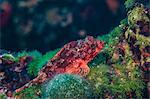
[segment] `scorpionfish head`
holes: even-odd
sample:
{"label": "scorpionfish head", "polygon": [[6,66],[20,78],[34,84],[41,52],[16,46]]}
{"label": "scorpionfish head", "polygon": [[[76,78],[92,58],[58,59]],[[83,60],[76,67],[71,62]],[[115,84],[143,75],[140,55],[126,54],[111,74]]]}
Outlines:
{"label": "scorpionfish head", "polygon": [[86,61],[88,62],[92,60],[96,55],[98,55],[104,46],[104,42],[103,42],[92,37],[93,36],[89,36],[85,38],[86,45],[88,46],[87,49],[87,56],[85,58]]}

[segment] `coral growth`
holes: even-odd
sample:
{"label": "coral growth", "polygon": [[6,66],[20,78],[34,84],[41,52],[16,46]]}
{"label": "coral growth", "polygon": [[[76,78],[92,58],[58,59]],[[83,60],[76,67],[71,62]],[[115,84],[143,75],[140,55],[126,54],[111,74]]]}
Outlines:
{"label": "coral growth", "polygon": [[43,93],[42,98],[44,99],[48,98],[53,99],[70,99],[68,98],[75,99],[92,98],[92,89],[89,84],[86,80],[81,78],[80,76],[67,74],[60,74],[50,81],[49,80],[46,84],[42,85],[44,86],[42,87],[44,92]]}
{"label": "coral growth", "polygon": [[53,56],[61,49],[55,49],[55,50],[48,52],[44,55],[40,57],[38,57],[34,59],[33,60],[33,61],[29,63],[27,68],[29,75],[34,76],[32,77],[36,77],[38,74],[38,73],[42,68],[48,61],[49,60],[52,58],[53,58]]}
{"label": "coral growth", "polygon": [[[144,98],[148,98],[149,88],[150,52],[150,31],[149,27],[150,21],[149,16],[148,9],[141,4],[137,4],[135,0],[128,0],[125,2],[128,12],[128,16],[120,22],[120,25],[112,30],[111,32],[105,35],[99,36],[96,40],[92,37],[88,37],[83,40],[73,41],[67,44],[60,50],[60,49],[49,52],[42,56],[39,52],[35,52],[24,54],[27,52],[20,53],[16,55],[11,54],[6,52],[2,53],[0,52],[1,55],[0,60],[0,70],[1,68],[0,77],[0,83],[1,87],[9,89],[6,93],[7,96],[12,96],[9,90],[13,91],[15,90],[19,93],[15,93],[15,98],[32,98],[50,98],[54,99],[59,98],[96,98],[119,99],[134,98],[139,99]],[[30,78],[25,82],[20,84],[21,79],[25,77],[21,74],[23,71],[27,78]],[[19,82],[15,83],[12,81],[16,81],[16,75],[18,75]],[[5,75],[12,72],[13,76]],[[5,95],[1,94],[0,97],[5,97]],[[20,88],[17,90],[15,89]],[[12,85],[12,87],[9,86]]]}

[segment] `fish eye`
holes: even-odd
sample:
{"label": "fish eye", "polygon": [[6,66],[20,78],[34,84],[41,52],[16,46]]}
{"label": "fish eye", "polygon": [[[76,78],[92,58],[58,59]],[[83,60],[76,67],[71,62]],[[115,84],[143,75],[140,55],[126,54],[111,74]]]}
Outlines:
{"label": "fish eye", "polygon": [[97,47],[95,46],[97,45],[93,44],[92,43],[91,48],[95,49]]}

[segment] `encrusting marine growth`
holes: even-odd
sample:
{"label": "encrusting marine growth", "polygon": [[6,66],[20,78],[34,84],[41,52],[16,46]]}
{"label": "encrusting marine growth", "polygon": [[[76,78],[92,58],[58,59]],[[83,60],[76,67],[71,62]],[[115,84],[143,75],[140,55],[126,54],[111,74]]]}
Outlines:
{"label": "encrusting marine growth", "polygon": [[[21,53],[15,54],[8,53],[7,51],[0,51],[0,82],[0,91],[4,93],[6,90],[6,94],[0,94],[0,98],[5,99],[8,97],[14,97],[18,99],[38,99],[45,98],[56,99],[56,96],[58,99],[67,98],[92,98],[101,99],[105,98],[110,99],[133,99],[133,98],[137,99],[148,98],[149,96],[149,89],[150,81],[149,83],[150,59],[150,30],[149,26],[150,22],[149,12],[150,10],[143,5],[135,2],[138,0],[126,0],[125,5],[128,12],[127,17],[120,22],[120,25],[115,28],[109,33],[105,35],[100,36],[96,39],[90,36],[83,40],[73,41],[67,44],[61,49],[54,50],[49,52],[42,56],[40,53],[35,51],[31,52],[27,52],[25,51]],[[12,76],[8,75],[11,71]],[[14,92],[16,89],[16,93]]]}

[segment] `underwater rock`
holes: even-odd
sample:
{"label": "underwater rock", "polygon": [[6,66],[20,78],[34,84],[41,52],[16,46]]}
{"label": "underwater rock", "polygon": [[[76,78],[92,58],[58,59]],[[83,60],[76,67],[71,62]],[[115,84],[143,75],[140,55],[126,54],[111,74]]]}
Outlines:
{"label": "underwater rock", "polygon": [[129,25],[134,26],[132,27],[137,27],[138,26],[137,23],[143,21],[141,22],[146,23],[150,21],[147,15],[148,12],[147,12],[142,4],[137,6],[134,8],[134,9],[128,12],[128,19]]}
{"label": "underwater rock", "polygon": [[8,93],[9,96],[11,91],[12,92],[17,89],[17,88],[22,86],[30,81],[31,79],[27,73],[26,68],[27,64],[32,60],[32,58],[28,56],[20,57],[19,60],[16,61],[16,57],[15,57],[11,54],[7,54],[3,53],[0,57],[1,62],[0,65],[0,88],[2,92],[0,92],[0,93],[4,93],[7,92],[6,95],[9,91],[9,95]]}
{"label": "underwater rock", "polygon": [[[25,84],[15,86],[15,90],[17,86],[16,92],[19,92],[18,99],[23,99],[23,95],[25,99],[35,98],[37,97],[57,99],[58,98],[94,98],[99,99],[103,98],[112,99],[126,99],[131,98],[140,99],[142,98],[147,99],[149,95],[148,93],[149,87],[149,74],[150,58],[149,60],[150,53],[149,48],[150,50],[149,27],[148,25],[150,21],[148,13],[142,5],[134,6],[128,14],[128,18],[124,19],[118,27],[117,27],[108,34],[102,36],[97,39],[103,40],[106,46],[103,48],[103,43],[100,41],[96,40],[92,37],[88,37],[84,40],[73,41],[67,44],[53,57],[43,58],[28,67],[34,67],[30,69],[32,74],[34,70],[36,78],[24,85]],[[19,63],[26,65],[29,62],[24,61],[25,57],[21,57]],[[85,77],[92,86],[92,92],[90,87],[87,82],[80,77]],[[127,5],[131,3],[131,7],[135,4],[131,1],[133,0],[128,0]],[[2,59],[2,60],[6,59],[6,61],[13,58],[7,55],[8,56]],[[91,61],[91,66],[90,70],[87,65]],[[7,96],[12,96],[8,90]],[[98,56],[97,54],[101,51],[102,47],[103,49],[101,53]],[[3,71],[0,75],[3,80]],[[47,60],[49,60],[47,64],[43,67]],[[36,73],[40,70],[38,77]],[[40,90],[42,84],[43,92]],[[96,60],[90,61],[95,57]],[[34,66],[39,69],[35,70]],[[22,68],[18,70],[26,70]],[[75,76],[70,74],[77,74]],[[34,85],[38,86],[39,88],[35,87]],[[14,80],[17,81],[17,79]]]}

